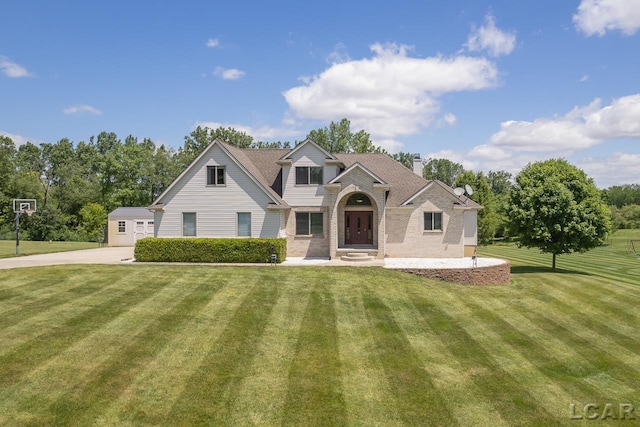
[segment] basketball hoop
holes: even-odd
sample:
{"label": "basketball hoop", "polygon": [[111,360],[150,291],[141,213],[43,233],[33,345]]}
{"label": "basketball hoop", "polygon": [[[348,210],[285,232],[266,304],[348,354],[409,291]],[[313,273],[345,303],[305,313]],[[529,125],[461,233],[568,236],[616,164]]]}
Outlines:
{"label": "basketball hoop", "polygon": [[22,213],[27,214],[30,218],[35,211],[31,209],[24,209]]}

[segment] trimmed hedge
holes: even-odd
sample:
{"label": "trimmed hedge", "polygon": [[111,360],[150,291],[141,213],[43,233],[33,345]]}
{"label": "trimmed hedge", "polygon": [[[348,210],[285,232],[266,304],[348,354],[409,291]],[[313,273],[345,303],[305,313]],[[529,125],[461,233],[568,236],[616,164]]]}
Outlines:
{"label": "trimmed hedge", "polygon": [[205,263],[271,263],[271,254],[276,254],[278,264],[286,259],[286,239],[276,238],[159,238],[147,237],[137,241],[134,252],[135,260],[142,262],[182,262]]}

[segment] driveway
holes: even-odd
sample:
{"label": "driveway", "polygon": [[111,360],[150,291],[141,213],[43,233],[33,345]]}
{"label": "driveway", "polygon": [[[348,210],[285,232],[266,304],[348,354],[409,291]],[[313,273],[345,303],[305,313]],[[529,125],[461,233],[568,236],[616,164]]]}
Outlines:
{"label": "driveway", "polygon": [[133,257],[134,247],[105,247],[103,248],[89,249],[83,250],[62,252],[47,254],[34,255],[0,259],[0,269],[57,265],[66,264],[119,264],[125,261],[130,261]]}

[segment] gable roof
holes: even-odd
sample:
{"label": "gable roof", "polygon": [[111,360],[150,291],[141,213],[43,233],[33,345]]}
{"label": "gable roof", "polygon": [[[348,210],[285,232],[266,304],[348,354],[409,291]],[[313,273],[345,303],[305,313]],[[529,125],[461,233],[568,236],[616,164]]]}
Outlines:
{"label": "gable roof", "polygon": [[449,195],[453,202],[461,207],[474,210],[481,209],[483,207],[468,197],[463,195],[461,196],[457,196],[454,191],[454,189],[441,181],[437,180],[430,180],[429,183],[413,195],[402,204],[402,206],[406,206],[411,204],[415,198],[419,197],[423,193],[429,189],[435,186],[440,188],[446,192]]}
{"label": "gable roof", "polygon": [[351,172],[356,169],[360,169],[372,178],[374,182],[382,184],[388,184],[384,180],[379,177],[367,168],[358,162],[356,162],[334,178],[327,183],[332,184],[338,182]]}
{"label": "gable roof", "polygon": [[330,153],[323,148],[312,140],[308,138],[299,144],[294,148],[290,150],[284,155],[279,160],[285,160],[290,158],[299,150],[303,147],[307,145],[312,145],[326,157],[326,158],[335,160],[336,156]]}
{"label": "gable roof", "polygon": [[423,178],[401,164],[388,155],[380,153],[341,153],[331,154],[308,138],[293,149],[241,149],[217,140],[213,141],[171,184],[152,204],[157,206],[162,199],[177,183],[214,145],[218,145],[277,205],[288,207],[287,203],[278,193],[277,189],[281,190],[281,161],[290,158],[299,148],[311,143],[329,159],[340,165],[344,170],[328,183],[337,182],[348,173],[356,169],[362,170],[372,177],[374,181],[390,187],[386,205],[390,207],[408,206],[417,197],[425,191],[435,185],[449,194],[454,204],[466,209],[483,209],[480,205],[467,197],[455,195],[453,188],[437,180],[430,181]]}
{"label": "gable roof", "polygon": [[348,168],[354,164],[358,163],[367,168],[391,187],[386,204],[392,207],[400,206],[405,201],[423,187],[429,182],[401,164],[386,154],[376,153],[350,154],[339,153],[335,156]]}
{"label": "gable roof", "polygon": [[275,192],[268,181],[254,164],[248,157],[243,150],[231,146],[216,139],[203,150],[167,188],[157,198],[151,205],[161,205],[160,202],[167,193],[172,190],[183,177],[215,146],[218,145],[231,159],[235,163],[248,175],[250,179],[256,183],[275,204],[284,206],[288,206],[286,202]]}

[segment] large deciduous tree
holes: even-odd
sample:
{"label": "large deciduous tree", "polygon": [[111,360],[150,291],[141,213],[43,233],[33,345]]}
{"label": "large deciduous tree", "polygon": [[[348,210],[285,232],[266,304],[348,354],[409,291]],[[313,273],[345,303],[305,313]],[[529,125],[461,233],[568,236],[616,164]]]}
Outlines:
{"label": "large deciduous tree", "polygon": [[488,180],[482,172],[464,171],[456,177],[455,184],[456,187],[464,187],[468,185],[472,188],[473,194],[468,197],[484,207],[478,212],[478,241],[482,244],[487,244],[494,238],[499,224],[499,218],[497,214],[497,208],[496,197],[492,191]]}
{"label": "large deciduous tree", "polygon": [[310,131],[307,137],[331,153],[381,153],[385,152],[382,148],[374,145],[370,139],[370,135],[363,130],[353,133],[350,128],[350,121],[344,117],[339,123],[331,122],[329,127],[322,128]]}
{"label": "large deciduous tree", "polygon": [[510,193],[508,213],[510,220],[509,226],[511,234],[520,238],[520,245],[531,248],[538,248],[544,253],[553,254],[552,266],[555,270],[557,255],[575,252],[584,252],[602,244],[610,229],[610,212],[594,183],[584,172],[563,159],[552,159],[547,161],[530,163],[516,176],[516,182]]}
{"label": "large deciduous tree", "polygon": [[464,167],[460,164],[447,159],[441,159],[429,158],[423,169],[423,178],[430,180],[438,180],[450,186],[454,186],[457,176],[464,172]]}

